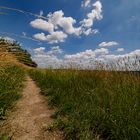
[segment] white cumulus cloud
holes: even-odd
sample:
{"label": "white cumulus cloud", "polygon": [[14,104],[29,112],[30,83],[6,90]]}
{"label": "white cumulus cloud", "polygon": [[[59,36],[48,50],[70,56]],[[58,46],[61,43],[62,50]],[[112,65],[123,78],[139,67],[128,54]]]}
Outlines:
{"label": "white cumulus cloud", "polygon": [[63,52],[62,48],[61,50],[59,46],[53,46],[50,51],[47,52],[47,54],[54,55],[58,54],[62,54]]}
{"label": "white cumulus cloud", "polygon": [[53,24],[57,30],[58,26],[62,28],[67,34],[72,34],[79,35],[80,29],[81,28],[78,28],[74,27],[74,25],[76,22],[76,20],[71,17],[66,17],[65,18],[64,13],[61,9],[60,11],[55,11],[57,12],[51,13],[49,14],[48,17],[49,22]]}
{"label": "white cumulus cloud", "polygon": [[48,51],[46,51],[45,47],[41,47],[34,49],[34,53],[33,60],[37,62],[40,68],[41,67],[47,67],[56,68],[60,67],[61,63],[62,65],[62,60],[58,58],[58,55],[62,53],[64,51],[58,46],[54,46]]}
{"label": "white cumulus cloud", "polygon": [[54,25],[53,24],[42,19],[36,19],[32,21],[31,20],[30,24],[32,27],[46,31],[49,31],[47,32],[52,33],[54,30]]}
{"label": "white cumulus cloud", "polygon": [[123,52],[124,50],[124,48],[119,48],[118,47],[117,52]]}
{"label": "white cumulus cloud", "polygon": [[47,39],[46,35],[43,33],[36,33],[38,34],[34,34],[33,37],[38,40],[42,41],[46,41]]}
{"label": "white cumulus cloud", "polygon": [[59,31],[55,31],[57,32],[53,32],[52,34],[46,36],[46,40],[51,44],[52,44],[60,42],[64,42],[67,37],[67,34],[63,33],[65,32]]}
{"label": "white cumulus cloud", "polygon": [[65,55],[65,57],[64,58],[68,60],[69,59],[70,61],[70,59],[75,61],[79,61],[80,60],[81,61],[86,59],[87,60],[95,59],[97,56],[101,55],[105,55],[109,53],[108,50],[109,49],[103,48],[99,48],[101,49],[90,50],[92,49],[88,50],[85,50],[85,51],[70,55]]}
{"label": "white cumulus cloud", "polygon": [[103,18],[102,11],[102,3],[100,1],[96,1],[93,5],[93,8],[91,12],[87,14],[87,18],[83,19],[81,22],[82,26],[86,28],[89,28],[93,26],[94,22],[94,21],[99,20],[101,20]]}
{"label": "white cumulus cloud", "polygon": [[39,40],[42,41],[48,41],[49,44],[59,43],[60,42],[64,42],[67,37],[67,34],[66,34],[61,31],[58,31],[54,32],[50,33],[52,34],[46,35],[44,34],[46,33],[38,33],[33,36],[34,38]]}
{"label": "white cumulus cloud", "polygon": [[[58,46],[54,46],[48,51],[46,51],[44,47],[42,47],[34,49],[34,53],[33,59],[38,63],[40,67],[62,68],[69,68],[74,67],[72,68],[87,69],[93,69],[100,68],[100,67],[99,63],[104,64],[114,64],[108,66],[108,70],[109,68],[113,68],[112,66],[117,70],[127,70],[125,69],[129,68],[129,70],[140,70],[140,50],[135,50],[131,52],[122,54],[114,55],[116,54],[110,54],[107,48],[101,48],[93,50],[92,49],[86,50],[85,51],[74,54],[64,54],[63,57],[59,58],[59,55],[62,54],[63,50]],[[128,67],[126,68],[126,63]],[[102,67],[104,65],[101,65],[101,69]],[[119,66],[118,64],[119,62]]]}
{"label": "white cumulus cloud", "polygon": [[92,6],[91,5],[91,0],[86,0],[82,1],[81,7],[85,7],[84,8]]}
{"label": "white cumulus cloud", "polygon": [[115,41],[112,41],[108,42],[101,42],[99,45],[99,47],[109,47],[119,45],[119,43]]}
{"label": "white cumulus cloud", "polygon": [[45,48],[46,47],[41,47],[34,49],[35,54],[44,54]]}
{"label": "white cumulus cloud", "polygon": [[[38,18],[30,22],[30,25],[34,28],[42,30],[45,32],[45,31],[49,32],[47,34],[45,33],[38,33],[34,35],[35,38],[40,40],[41,41],[50,41],[48,42],[52,44],[55,43],[64,42],[66,38],[70,35],[74,35],[78,36],[85,35],[87,36],[93,33],[94,34],[95,34],[99,32],[97,29],[93,29],[93,24],[96,20],[100,20],[103,18],[102,13],[102,5],[100,1],[97,1],[94,3],[92,5],[90,0],[85,0],[85,1],[83,4],[86,6],[88,6],[88,4],[91,4],[92,8],[92,11],[87,14],[86,18],[81,21],[77,23],[76,19],[75,19],[72,17],[67,17],[65,16],[63,11],[62,10],[56,11],[47,15],[47,19],[41,18],[42,14],[43,16],[43,11],[40,11],[40,18]],[[57,35],[60,35],[60,37],[57,37]]]}

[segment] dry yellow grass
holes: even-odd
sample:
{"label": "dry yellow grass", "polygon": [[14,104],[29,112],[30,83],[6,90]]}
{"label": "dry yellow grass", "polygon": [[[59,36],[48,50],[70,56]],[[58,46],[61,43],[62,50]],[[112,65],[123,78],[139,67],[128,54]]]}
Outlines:
{"label": "dry yellow grass", "polygon": [[11,54],[8,52],[0,52],[0,68],[4,67],[8,65],[16,65],[22,67],[26,69],[30,69],[30,67],[23,64],[18,61],[16,57],[12,54]]}
{"label": "dry yellow grass", "polygon": [[7,62],[9,63],[10,61],[10,65],[12,63],[21,64],[22,62],[23,66],[24,66],[24,65],[32,67],[37,67],[37,65],[33,60],[32,62],[31,56],[28,52],[28,51],[23,49],[20,45],[19,43],[15,42],[11,43],[13,42],[10,43],[5,40],[1,39],[0,40],[0,63],[4,63],[2,62],[7,63]]}
{"label": "dry yellow grass", "polygon": [[0,62],[3,63],[9,63],[10,62],[14,63],[18,63],[17,59],[12,55],[7,52],[0,52]]}

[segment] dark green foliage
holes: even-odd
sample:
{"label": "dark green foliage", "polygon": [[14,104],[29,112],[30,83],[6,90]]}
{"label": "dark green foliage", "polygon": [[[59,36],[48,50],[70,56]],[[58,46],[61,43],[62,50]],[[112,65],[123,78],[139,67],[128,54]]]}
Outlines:
{"label": "dark green foliage", "polygon": [[136,73],[126,72],[116,72],[94,71],[84,71],[62,70],[33,70],[29,73],[42,89],[43,94],[49,96],[49,105],[57,106],[59,110],[52,116],[57,119],[56,123],[53,126],[63,130],[65,139],[70,140],[90,140],[97,139],[120,140],[140,140],[140,75]]}

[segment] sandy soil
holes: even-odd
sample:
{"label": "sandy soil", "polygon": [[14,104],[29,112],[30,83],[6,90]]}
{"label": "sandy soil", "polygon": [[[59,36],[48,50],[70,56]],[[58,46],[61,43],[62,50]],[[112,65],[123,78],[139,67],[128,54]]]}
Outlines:
{"label": "sandy soil", "polygon": [[4,124],[3,130],[11,136],[12,140],[62,140],[62,138],[60,134],[56,132],[53,133],[51,132],[46,131],[47,126],[51,124],[53,121],[54,120],[49,117],[54,113],[54,110],[51,110],[49,106],[48,106],[45,97],[40,94],[40,90],[31,78],[28,77],[27,80],[26,85],[23,91],[23,96],[18,102],[14,110]]}

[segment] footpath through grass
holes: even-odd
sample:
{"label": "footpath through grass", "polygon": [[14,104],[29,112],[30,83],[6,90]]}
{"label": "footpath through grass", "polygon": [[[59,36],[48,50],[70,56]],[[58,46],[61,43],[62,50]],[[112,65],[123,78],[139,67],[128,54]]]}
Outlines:
{"label": "footpath through grass", "polygon": [[31,70],[30,73],[31,77],[35,80],[42,89],[44,95],[49,96],[49,104],[58,107],[58,111],[52,116],[57,120],[49,129],[53,129],[58,128],[64,132],[64,138],[68,140],[92,140],[96,139],[121,140],[140,140],[140,77],[139,73],[125,72],[86,71],[62,70]]}

